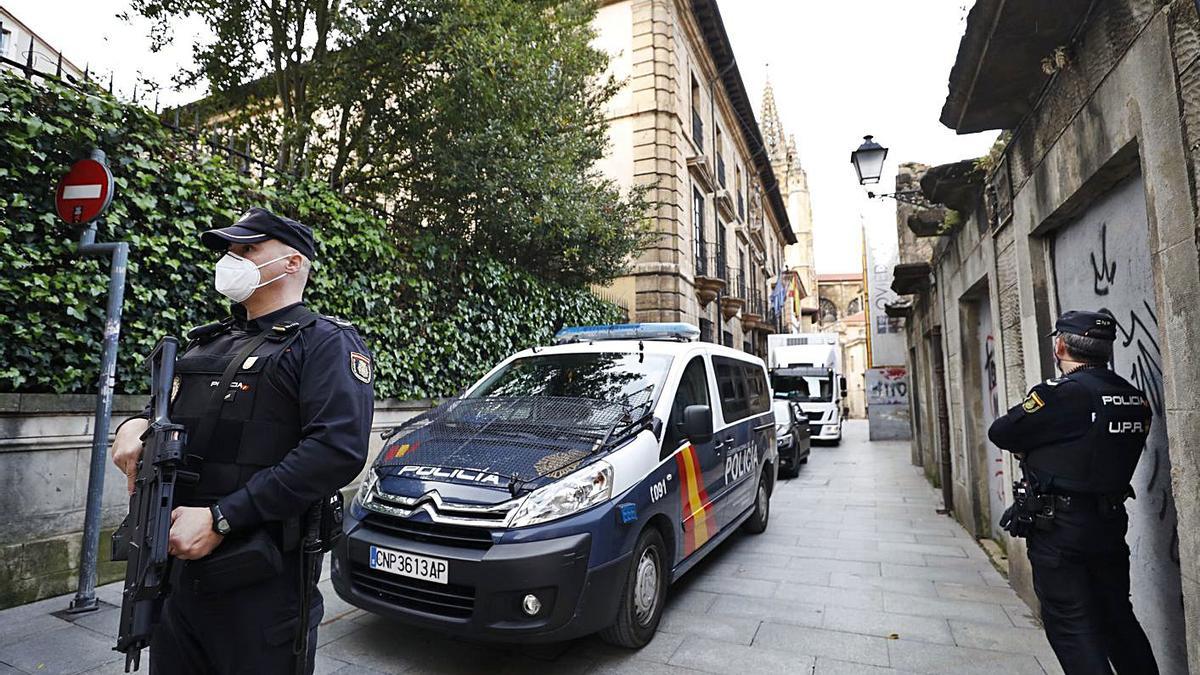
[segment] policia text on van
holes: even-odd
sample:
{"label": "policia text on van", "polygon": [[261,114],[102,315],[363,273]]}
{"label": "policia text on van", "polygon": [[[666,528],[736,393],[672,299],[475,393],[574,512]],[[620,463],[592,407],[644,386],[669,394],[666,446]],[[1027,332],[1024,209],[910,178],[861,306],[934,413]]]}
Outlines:
{"label": "policia text on van", "polygon": [[698,329],[686,324],[635,324],[560,331],[556,346],[523,351],[504,361],[460,397],[395,430],[363,482],[346,518],[346,536],[333,555],[334,587],[346,601],[370,611],[457,634],[509,641],[555,641],[598,631],[611,643],[638,648],[653,638],[670,585],[742,524],[754,533],[766,529],[777,461],[775,426],[764,363],[744,353],[696,340]]}

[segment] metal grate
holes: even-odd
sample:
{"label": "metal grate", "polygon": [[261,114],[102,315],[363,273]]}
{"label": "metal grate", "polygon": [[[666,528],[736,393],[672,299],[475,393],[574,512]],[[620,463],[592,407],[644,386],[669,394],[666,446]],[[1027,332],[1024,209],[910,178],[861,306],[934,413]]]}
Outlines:
{"label": "metal grate", "polygon": [[453,399],[391,431],[389,441],[383,452],[379,468],[410,465],[468,470],[507,477],[516,482],[564,475],[592,461],[600,454],[638,431],[649,422],[653,387],[647,387],[616,402],[573,397],[532,396],[464,398]]}
{"label": "metal grate", "polygon": [[821,421],[825,415],[825,411],[805,411],[806,416],[810,422]]}
{"label": "metal grate", "polygon": [[491,533],[485,529],[436,523],[421,522],[372,512],[368,512],[362,521],[367,527],[409,540],[458,547],[486,550],[494,544]]}
{"label": "metal grate", "polygon": [[438,616],[463,619],[468,618],[472,615],[475,604],[476,591],[473,587],[450,584],[441,584],[404,577],[374,570],[360,563],[353,563],[351,573],[352,583],[358,590],[386,601],[394,605]]}

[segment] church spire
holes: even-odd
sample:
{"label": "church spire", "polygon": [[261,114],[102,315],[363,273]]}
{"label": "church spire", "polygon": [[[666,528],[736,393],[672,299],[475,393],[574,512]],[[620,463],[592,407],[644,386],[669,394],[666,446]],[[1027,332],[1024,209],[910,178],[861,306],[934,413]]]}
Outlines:
{"label": "church spire", "polygon": [[786,162],[787,154],[787,143],[776,106],[773,89],[768,75],[763,94],[762,113],[763,117],[761,127],[768,154],[772,162]]}

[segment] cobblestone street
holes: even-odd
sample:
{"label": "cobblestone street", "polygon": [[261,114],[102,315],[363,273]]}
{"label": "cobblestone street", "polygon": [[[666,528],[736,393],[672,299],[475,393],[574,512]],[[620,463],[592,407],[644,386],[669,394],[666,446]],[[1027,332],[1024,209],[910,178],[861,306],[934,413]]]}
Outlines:
{"label": "cobblestone street", "polygon": [[[461,642],[375,617],[342,603],[324,580],[325,608],[316,673],[655,673],[695,671],[721,673],[1053,673],[1061,672],[1032,614],[961,526],[935,513],[940,497],[909,462],[908,443],[868,443],[865,422],[850,422],[841,447],[816,447],[798,479],[779,483],[768,533],[758,536],[736,535],[674,587],[658,637],[640,652],[623,652],[592,638],[550,646],[511,648]],[[0,612],[0,673],[123,673],[118,653],[112,651],[118,610],[113,606],[70,622],[50,614],[66,607],[65,596]],[[119,599],[118,584],[102,587],[101,598],[114,605]]]}

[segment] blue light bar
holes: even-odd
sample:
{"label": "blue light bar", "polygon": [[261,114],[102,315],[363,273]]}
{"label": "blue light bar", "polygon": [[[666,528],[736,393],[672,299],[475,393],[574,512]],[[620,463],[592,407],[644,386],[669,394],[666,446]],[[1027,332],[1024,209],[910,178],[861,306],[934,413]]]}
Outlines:
{"label": "blue light bar", "polygon": [[696,326],[686,323],[632,323],[623,324],[569,327],[561,329],[554,338],[555,344],[586,341],[625,340],[666,340],[693,341],[699,338],[700,332]]}

